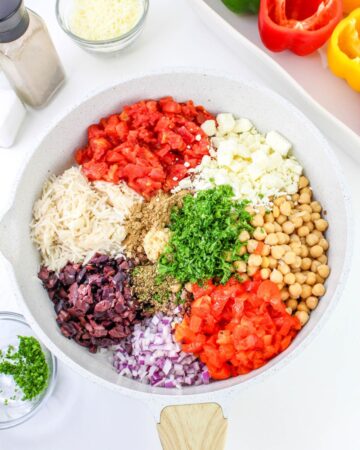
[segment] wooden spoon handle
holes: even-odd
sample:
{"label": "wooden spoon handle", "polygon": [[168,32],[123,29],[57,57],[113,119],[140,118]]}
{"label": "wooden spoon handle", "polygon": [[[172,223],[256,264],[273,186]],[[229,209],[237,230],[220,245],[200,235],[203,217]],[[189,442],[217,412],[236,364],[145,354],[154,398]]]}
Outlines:
{"label": "wooden spoon handle", "polygon": [[220,450],[224,449],[227,427],[227,421],[224,417],[221,407],[215,403],[209,403],[205,404],[196,404],[188,405],[168,406],[161,411],[160,422],[157,427],[162,446],[164,450]]}

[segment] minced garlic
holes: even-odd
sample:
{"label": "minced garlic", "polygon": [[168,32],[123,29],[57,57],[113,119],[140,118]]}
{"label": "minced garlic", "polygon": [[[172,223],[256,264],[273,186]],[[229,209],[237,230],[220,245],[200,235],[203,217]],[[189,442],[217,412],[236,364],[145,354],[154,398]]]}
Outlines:
{"label": "minced garlic", "polygon": [[136,25],[140,18],[143,11],[143,5],[141,0],[75,0],[73,12],[70,21],[70,28],[72,32],[83,39],[96,41],[113,39],[121,36],[127,33]]}

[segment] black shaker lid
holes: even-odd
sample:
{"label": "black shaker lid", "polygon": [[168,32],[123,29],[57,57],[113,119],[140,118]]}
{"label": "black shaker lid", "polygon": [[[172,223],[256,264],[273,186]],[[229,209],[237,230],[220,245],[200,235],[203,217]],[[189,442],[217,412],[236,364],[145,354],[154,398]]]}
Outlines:
{"label": "black shaker lid", "polygon": [[9,42],[13,41],[17,39],[24,34],[28,26],[29,22],[29,17],[25,7],[22,0],[0,0],[0,43]]}

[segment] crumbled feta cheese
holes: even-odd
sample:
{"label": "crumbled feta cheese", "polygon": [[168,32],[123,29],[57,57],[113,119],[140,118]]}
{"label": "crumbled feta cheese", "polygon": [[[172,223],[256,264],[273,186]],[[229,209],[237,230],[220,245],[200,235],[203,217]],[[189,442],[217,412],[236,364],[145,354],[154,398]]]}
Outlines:
{"label": "crumbled feta cheese", "polygon": [[226,134],[232,131],[235,125],[235,121],[234,116],[230,113],[219,113],[216,118],[218,125],[218,132],[222,135]]}
{"label": "crumbled feta cheese", "polygon": [[292,195],[297,192],[299,179],[302,172],[302,167],[295,158],[289,154],[291,143],[276,131],[271,131],[265,136],[260,133],[248,119],[235,119],[232,114],[222,113],[217,116],[218,127],[211,130],[212,135],[211,142],[210,155],[204,156],[200,165],[190,171],[193,175],[182,180],[173,192],[183,189],[191,189],[197,191],[209,189],[216,185],[229,184],[233,189],[235,199],[247,199],[256,206],[261,205],[271,206],[271,197],[282,195]]}
{"label": "crumbled feta cheese", "polygon": [[240,133],[250,131],[253,127],[253,125],[249,119],[245,118],[240,118],[235,121],[235,125],[233,131],[237,132],[235,133]]}
{"label": "crumbled feta cheese", "polygon": [[208,135],[206,136],[214,136],[216,133],[216,124],[215,120],[206,120],[201,126],[202,130]]}
{"label": "crumbled feta cheese", "polygon": [[276,131],[271,131],[267,133],[266,138],[266,142],[274,151],[279,152],[282,156],[286,156],[290,150],[291,148],[291,143],[279,133]]}

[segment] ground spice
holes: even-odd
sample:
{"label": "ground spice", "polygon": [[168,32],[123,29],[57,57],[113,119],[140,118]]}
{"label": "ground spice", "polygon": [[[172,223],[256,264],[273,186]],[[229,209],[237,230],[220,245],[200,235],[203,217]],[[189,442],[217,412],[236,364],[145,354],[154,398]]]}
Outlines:
{"label": "ground spice", "polygon": [[138,253],[143,253],[144,249],[143,244],[144,238],[150,229],[160,230],[164,229],[170,220],[171,209],[175,206],[181,207],[183,198],[187,194],[190,192],[184,190],[172,195],[161,192],[150,200],[149,202],[137,203],[133,205],[126,221],[125,222],[125,227],[127,235],[123,243],[128,257],[134,257]]}
{"label": "ground spice", "polygon": [[175,278],[167,277],[160,281],[157,272],[157,266],[153,264],[148,264],[150,265],[139,266],[133,269],[131,277],[132,279],[132,292],[137,298],[140,304],[140,307],[145,315],[152,315],[158,312],[162,312],[169,315],[178,305],[187,303],[188,298],[188,294],[176,280]]}
{"label": "ground spice", "polygon": [[30,400],[36,397],[47,387],[48,383],[49,368],[46,361],[45,356],[39,343],[33,336],[19,336],[19,346],[17,352],[13,346],[10,346],[5,354],[0,351],[0,373],[7,375],[13,376],[15,382],[21,389],[24,395],[22,400]]}

